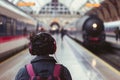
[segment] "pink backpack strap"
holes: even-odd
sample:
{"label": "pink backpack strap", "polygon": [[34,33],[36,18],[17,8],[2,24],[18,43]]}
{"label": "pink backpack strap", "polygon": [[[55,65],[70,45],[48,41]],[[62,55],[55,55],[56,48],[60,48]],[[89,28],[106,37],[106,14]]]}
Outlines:
{"label": "pink backpack strap", "polygon": [[53,75],[57,77],[60,76],[60,72],[61,66],[60,64],[55,64],[54,73]]}
{"label": "pink backpack strap", "polygon": [[32,64],[27,64],[26,67],[28,73],[31,78],[30,79],[32,80],[35,75]]}

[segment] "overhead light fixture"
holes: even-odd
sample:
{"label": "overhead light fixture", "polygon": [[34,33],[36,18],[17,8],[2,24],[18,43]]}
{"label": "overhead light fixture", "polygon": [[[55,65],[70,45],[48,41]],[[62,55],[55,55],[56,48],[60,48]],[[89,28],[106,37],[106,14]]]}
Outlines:
{"label": "overhead light fixture", "polygon": [[17,6],[21,7],[28,6],[34,6],[35,4],[35,2],[19,2],[18,1]]}
{"label": "overhead light fixture", "polygon": [[100,7],[101,4],[99,3],[86,3],[86,5],[84,6],[89,7]]}

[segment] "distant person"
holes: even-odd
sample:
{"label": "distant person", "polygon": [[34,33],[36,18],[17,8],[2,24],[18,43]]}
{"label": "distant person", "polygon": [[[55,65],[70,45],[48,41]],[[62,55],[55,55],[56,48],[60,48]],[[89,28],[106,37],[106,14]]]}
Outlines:
{"label": "distant person", "polygon": [[120,32],[119,27],[117,27],[114,32],[115,32],[116,37],[116,41],[118,41],[120,37]]}
{"label": "distant person", "polygon": [[28,35],[27,34],[27,27],[24,27],[23,32],[24,36]]}
{"label": "distant person", "polygon": [[[20,69],[15,78],[15,80],[43,80],[44,77],[44,80],[53,80],[53,79],[45,79],[51,75],[52,75],[53,78],[54,71],[58,69],[58,68],[54,69],[55,66],[56,68],[56,63],[57,63],[55,59],[51,56],[49,56],[50,54],[53,55],[56,51],[56,44],[55,40],[50,34],[43,32],[38,34],[37,34],[31,37],[30,45],[29,50],[31,54],[32,55],[36,55],[36,58],[33,59],[29,65],[31,65],[32,65],[33,69],[32,67],[32,71],[30,66],[29,67],[29,69],[27,64],[25,67],[24,67]],[[62,64],[58,64],[60,68],[59,69],[60,71],[56,71],[56,74],[58,74],[58,72],[60,73],[59,76],[60,79],[57,79],[58,80],[72,80],[69,70],[64,66]],[[30,76],[30,72],[33,73],[34,71],[35,76],[38,76],[36,77],[32,77]],[[55,78],[54,80],[57,80]]]}
{"label": "distant person", "polygon": [[61,39],[63,40],[64,35],[66,34],[66,29],[65,31],[62,27],[61,32]]}
{"label": "distant person", "polygon": [[119,41],[120,39],[120,28],[118,32],[119,36]]}

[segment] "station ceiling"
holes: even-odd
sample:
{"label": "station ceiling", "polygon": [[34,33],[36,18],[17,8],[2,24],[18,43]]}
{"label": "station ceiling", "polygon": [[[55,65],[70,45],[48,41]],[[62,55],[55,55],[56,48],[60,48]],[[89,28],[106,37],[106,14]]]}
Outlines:
{"label": "station ceiling", "polygon": [[[94,5],[97,4],[101,3],[101,2],[105,0],[7,0],[16,5],[25,11],[29,13],[31,12],[37,14],[38,14],[42,7],[48,3],[50,3],[52,1],[58,1],[58,2],[63,4],[67,7],[68,7],[70,11],[75,12],[80,12],[82,14],[86,13],[88,11],[94,7],[95,7],[97,6],[93,6],[91,7],[90,5],[86,6],[87,3],[94,4]],[[27,6],[29,5],[24,6],[26,5],[22,6],[24,5],[20,6],[22,5],[17,5],[21,2],[25,2],[26,4],[26,2],[30,4],[31,2],[31,5]]]}

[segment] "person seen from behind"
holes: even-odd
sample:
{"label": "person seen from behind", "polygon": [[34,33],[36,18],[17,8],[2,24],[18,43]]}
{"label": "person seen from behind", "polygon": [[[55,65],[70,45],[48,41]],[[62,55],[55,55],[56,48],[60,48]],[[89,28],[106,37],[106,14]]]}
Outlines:
{"label": "person seen from behind", "polygon": [[[56,60],[51,56],[49,56],[55,54],[56,50],[56,43],[54,38],[48,33],[42,32],[43,33],[39,33],[35,35],[33,37],[32,36],[30,40],[29,53],[30,51],[31,55],[35,55],[36,56],[31,62],[28,67],[28,64],[24,66],[24,67],[19,70],[15,78],[15,80],[67,80],[72,80],[71,75],[69,71],[66,67],[61,64],[58,64]],[[56,78],[56,79],[55,78],[56,76],[54,75],[58,75],[57,76],[57,78],[59,74],[59,79]],[[56,68],[57,63],[58,65]],[[31,67],[32,65],[32,69]]]}

